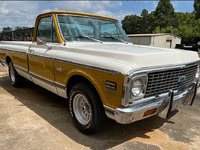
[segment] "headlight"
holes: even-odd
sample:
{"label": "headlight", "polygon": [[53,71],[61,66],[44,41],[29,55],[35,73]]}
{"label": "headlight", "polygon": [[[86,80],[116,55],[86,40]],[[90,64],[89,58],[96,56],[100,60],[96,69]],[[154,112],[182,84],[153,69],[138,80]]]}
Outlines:
{"label": "headlight", "polygon": [[143,98],[146,91],[147,81],[148,77],[146,73],[140,73],[138,74],[130,74],[130,75],[125,77],[124,82],[122,94],[122,98],[121,102],[122,106],[126,106],[125,107],[129,106],[129,104],[134,102],[135,101],[140,99]]}
{"label": "headlight", "polygon": [[135,96],[140,96],[138,95],[142,92],[143,88],[143,85],[141,81],[142,80],[137,80],[133,82],[132,87],[132,95]]}
{"label": "headlight", "polygon": [[131,96],[129,102],[132,102],[139,99],[143,98],[146,90],[147,76],[148,75],[143,75],[135,77],[132,79],[131,93]]}

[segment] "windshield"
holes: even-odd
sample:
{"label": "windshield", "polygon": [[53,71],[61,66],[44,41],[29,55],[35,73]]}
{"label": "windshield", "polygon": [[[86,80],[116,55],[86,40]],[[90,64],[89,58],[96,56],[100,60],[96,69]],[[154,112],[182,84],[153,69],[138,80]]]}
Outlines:
{"label": "windshield", "polygon": [[130,42],[129,38],[127,36],[117,21],[108,20],[104,19],[93,18],[89,17],[76,16],[62,15],[58,15],[58,23],[59,21],[61,31],[63,36],[66,41],[95,41],[99,40],[105,42]]}

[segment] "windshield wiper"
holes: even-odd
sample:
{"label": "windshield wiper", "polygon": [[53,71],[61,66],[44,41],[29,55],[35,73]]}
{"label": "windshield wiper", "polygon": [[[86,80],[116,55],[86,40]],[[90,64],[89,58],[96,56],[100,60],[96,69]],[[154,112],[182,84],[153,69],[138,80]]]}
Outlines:
{"label": "windshield wiper", "polygon": [[74,36],[73,35],[69,37],[76,38],[85,38],[90,39],[97,42],[102,43],[104,43],[102,41],[89,37],[84,35]]}
{"label": "windshield wiper", "polygon": [[125,41],[115,37],[110,35],[111,36],[103,36],[103,38],[109,38],[118,40],[124,43],[128,44],[129,43]]}

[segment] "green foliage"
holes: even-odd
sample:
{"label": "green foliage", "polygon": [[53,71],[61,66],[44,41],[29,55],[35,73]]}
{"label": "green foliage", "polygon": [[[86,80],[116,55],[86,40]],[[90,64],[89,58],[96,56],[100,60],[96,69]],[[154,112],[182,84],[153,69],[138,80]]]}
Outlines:
{"label": "green foliage", "polygon": [[[32,32],[30,28],[26,27],[22,27],[16,26],[15,29],[15,34],[18,36],[20,36],[20,32],[22,34],[26,34],[27,36],[31,36],[31,32]],[[26,31],[25,33],[23,32]]]}
{"label": "green foliage", "polygon": [[141,14],[141,18],[142,16],[141,21],[141,32],[144,33],[148,33],[149,32],[148,23],[148,11],[145,9],[144,8]]}
{"label": "green foliage", "polygon": [[12,31],[12,28],[10,27],[5,27],[3,28],[2,29],[2,33],[8,32]]}
{"label": "green foliage", "polygon": [[174,34],[181,37],[182,39],[182,43],[186,44],[197,43],[200,39],[199,40],[200,34],[200,18],[199,20],[195,20],[195,15],[192,13],[180,13],[180,12],[175,15],[177,15],[177,19],[179,26],[177,28],[170,26],[169,28],[169,26],[165,28],[160,28],[160,26],[157,26],[153,33],[169,33]]}
{"label": "green foliage", "polygon": [[160,26],[162,28],[169,27],[167,26],[172,26],[176,27],[177,26],[176,15],[174,11],[174,9],[171,3],[170,4],[170,0],[160,0],[157,7],[155,11],[153,11],[149,14],[147,10],[145,9],[144,8],[141,14],[141,16],[133,15],[131,15],[125,16],[124,20],[122,20],[122,26],[125,31],[127,34],[146,33],[152,33],[152,31],[154,31],[157,26]]}
{"label": "green foliage", "polygon": [[124,19],[123,21],[122,19],[122,26],[124,30],[125,30],[127,34],[132,34],[132,33],[136,34],[141,33],[141,21],[142,21],[141,17],[140,17],[136,15],[127,15]]}
{"label": "green foliage", "polygon": [[161,28],[165,28],[169,26],[176,26],[176,18],[173,6],[170,2],[170,0],[160,0],[160,1],[157,6],[155,11],[153,12],[154,18],[155,19],[153,23],[155,24],[153,25],[160,26]]}
{"label": "green foliage", "polygon": [[200,18],[198,19],[197,20],[200,10],[200,0],[195,0],[194,5],[195,9],[194,13],[190,13],[186,12],[186,13],[179,12],[175,13],[172,5],[169,0],[160,0],[160,1],[157,6],[155,11],[152,11],[150,14],[145,8],[142,12],[140,16],[133,15],[127,16],[122,21],[122,26],[126,33],[129,34],[133,34],[154,33],[170,33],[178,36],[182,38],[182,43],[186,44],[197,43],[200,39]]}
{"label": "green foliage", "polygon": [[141,17],[136,15],[129,15],[125,16],[124,20],[122,20],[122,27],[128,35],[129,34],[134,34],[145,33],[149,33],[150,31],[150,22],[149,24],[151,17],[150,15],[149,15],[147,10],[145,9],[144,9],[141,14]]}
{"label": "green foliage", "polygon": [[194,8],[194,11],[196,20],[200,19],[200,0],[194,0],[194,6],[193,4]]}

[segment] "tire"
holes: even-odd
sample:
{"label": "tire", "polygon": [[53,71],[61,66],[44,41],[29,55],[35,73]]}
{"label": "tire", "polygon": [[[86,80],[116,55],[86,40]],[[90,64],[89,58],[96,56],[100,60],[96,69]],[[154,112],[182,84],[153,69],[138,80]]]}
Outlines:
{"label": "tire", "polygon": [[14,67],[12,62],[10,62],[8,66],[9,68],[9,75],[10,83],[15,87],[19,87],[25,84],[26,81],[25,78],[24,78],[18,74]]}
{"label": "tire", "polygon": [[74,85],[71,90],[69,96],[69,107],[71,116],[74,123],[78,130],[85,134],[90,135],[95,134],[101,131],[106,127],[108,123],[108,119],[106,115],[102,104],[100,99],[96,93],[96,91],[85,83],[79,83],[75,85]]}

